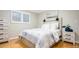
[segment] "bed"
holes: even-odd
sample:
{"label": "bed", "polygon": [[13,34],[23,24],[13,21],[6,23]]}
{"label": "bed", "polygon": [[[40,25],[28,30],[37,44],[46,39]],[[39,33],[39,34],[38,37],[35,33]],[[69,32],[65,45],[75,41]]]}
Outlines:
{"label": "bed", "polygon": [[20,40],[26,45],[31,48],[48,48],[57,43],[61,40],[60,39],[59,37],[61,36],[61,30],[59,25],[59,21],[54,21],[56,22],[49,22],[45,23],[40,27],[42,28],[30,29],[26,30],[26,29],[22,31],[19,35]]}

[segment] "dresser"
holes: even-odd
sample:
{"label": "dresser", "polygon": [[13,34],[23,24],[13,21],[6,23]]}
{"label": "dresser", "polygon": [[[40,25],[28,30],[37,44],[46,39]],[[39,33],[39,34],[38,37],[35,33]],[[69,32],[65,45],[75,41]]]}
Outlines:
{"label": "dresser", "polygon": [[63,36],[62,40],[65,41],[73,43],[74,46],[75,44],[75,32],[65,32],[64,30],[63,35]]}
{"label": "dresser", "polygon": [[8,28],[7,23],[4,21],[6,20],[0,19],[0,43],[8,41],[7,34],[8,36],[8,30],[7,32]]}

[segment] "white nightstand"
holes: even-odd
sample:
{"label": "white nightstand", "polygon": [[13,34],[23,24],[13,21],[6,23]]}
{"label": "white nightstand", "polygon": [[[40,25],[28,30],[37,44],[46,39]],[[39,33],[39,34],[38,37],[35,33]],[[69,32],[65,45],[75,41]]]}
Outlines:
{"label": "white nightstand", "polygon": [[72,42],[74,46],[75,44],[75,32],[63,32],[62,38],[63,37],[62,39],[63,41]]}

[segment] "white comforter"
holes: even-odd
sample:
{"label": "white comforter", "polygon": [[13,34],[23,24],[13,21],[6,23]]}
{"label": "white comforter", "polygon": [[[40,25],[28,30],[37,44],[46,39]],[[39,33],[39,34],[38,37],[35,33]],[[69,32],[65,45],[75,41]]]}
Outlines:
{"label": "white comforter", "polygon": [[46,31],[42,29],[33,29],[29,30],[24,30],[20,35],[27,39],[36,45],[35,47],[38,48],[47,48],[51,46],[53,44],[59,41],[59,36],[57,31],[56,30],[52,32],[46,30]]}

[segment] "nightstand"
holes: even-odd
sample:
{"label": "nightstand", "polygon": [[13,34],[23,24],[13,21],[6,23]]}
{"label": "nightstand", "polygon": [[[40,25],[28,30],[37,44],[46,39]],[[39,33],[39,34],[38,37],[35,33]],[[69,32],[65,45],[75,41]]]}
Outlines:
{"label": "nightstand", "polygon": [[75,44],[75,32],[63,32],[62,39],[63,41],[72,42],[74,46]]}

